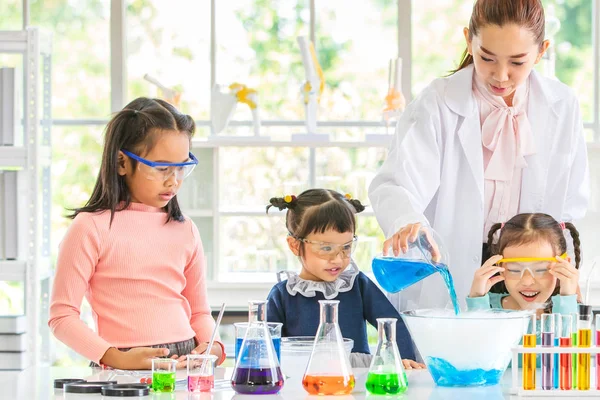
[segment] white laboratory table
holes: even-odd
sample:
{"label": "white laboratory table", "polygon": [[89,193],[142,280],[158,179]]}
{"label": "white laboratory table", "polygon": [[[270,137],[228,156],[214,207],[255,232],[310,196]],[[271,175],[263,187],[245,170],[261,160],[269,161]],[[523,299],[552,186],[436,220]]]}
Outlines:
{"label": "white laboratory table", "polygon": [[[409,383],[408,391],[401,397],[370,396],[364,388],[367,369],[358,369],[354,371],[357,379],[357,385],[351,396],[309,396],[303,389],[299,380],[288,379],[279,395],[263,395],[259,396],[237,395],[223,379],[231,375],[232,369],[218,368],[215,376],[217,389],[213,393],[193,394],[187,393],[183,382],[177,385],[177,392],[169,394],[152,394],[138,399],[159,400],[173,400],[186,399],[211,400],[278,399],[308,400],[313,399],[337,399],[356,400],[369,399],[374,400],[390,398],[433,400],[457,399],[464,400],[495,400],[517,398],[509,395],[511,378],[510,369],[507,370],[500,385],[475,388],[450,388],[436,387],[426,370],[407,371]],[[118,399],[118,397],[104,397],[99,394],[80,394],[64,393],[53,388],[53,379],[66,378],[80,378],[92,380],[106,380],[111,372],[82,367],[75,368],[38,366],[21,371],[0,371],[0,400],[32,400],[36,399],[51,400],[103,400]],[[121,383],[133,382],[136,378],[121,376],[116,378]],[[185,377],[185,371],[178,371],[178,380]]]}

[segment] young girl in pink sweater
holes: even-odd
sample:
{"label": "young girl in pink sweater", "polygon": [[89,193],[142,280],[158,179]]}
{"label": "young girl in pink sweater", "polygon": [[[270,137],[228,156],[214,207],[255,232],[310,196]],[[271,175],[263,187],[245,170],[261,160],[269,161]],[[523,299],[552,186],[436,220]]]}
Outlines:
{"label": "young girl in pink sweater", "polygon": [[[152,358],[169,355],[183,363],[187,354],[205,352],[214,324],[207,301],[204,254],[198,230],[191,220],[183,216],[176,197],[185,177],[191,173],[198,161],[190,152],[190,142],[195,130],[194,120],[161,99],[137,98],[115,115],[106,128],[103,156],[99,174],[91,197],[84,207],[75,210],[71,217],[73,221],[60,246],[50,308],[49,326],[57,338],[92,362],[120,369],[149,369]],[[96,333],[80,319],[80,307],[84,295],[92,307],[96,328]],[[218,357],[221,363],[224,358],[224,347],[219,341],[209,351]]]}

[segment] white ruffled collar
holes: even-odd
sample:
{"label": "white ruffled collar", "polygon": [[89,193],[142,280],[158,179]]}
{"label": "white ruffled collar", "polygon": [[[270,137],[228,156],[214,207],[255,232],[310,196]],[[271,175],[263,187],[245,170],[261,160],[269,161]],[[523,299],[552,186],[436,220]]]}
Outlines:
{"label": "white ruffled collar", "polygon": [[321,292],[327,300],[334,299],[340,293],[350,291],[353,287],[354,282],[360,271],[353,260],[350,264],[340,275],[335,281],[330,282],[306,280],[300,277],[297,273],[289,271],[283,271],[288,277],[286,288],[288,292],[291,296],[295,296],[298,293],[306,297],[315,297],[316,292]]}

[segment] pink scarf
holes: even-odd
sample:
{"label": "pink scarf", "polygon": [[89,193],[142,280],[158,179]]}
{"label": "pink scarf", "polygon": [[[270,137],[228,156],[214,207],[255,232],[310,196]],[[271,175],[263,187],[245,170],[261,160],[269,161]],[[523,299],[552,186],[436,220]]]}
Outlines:
{"label": "pink scarf", "polygon": [[527,166],[524,156],[536,153],[530,124],[526,114],[526,105],[529,93],[529,80],[517,88],[513,98],[513,107],[507,106],[503,98],[490,93],[484,82],[475,74],[473,90],[480,106],[480,112],[482,127],[482,141],[484,148],[484,176],[486,180],[511,182],[515,168],[521,169]]}

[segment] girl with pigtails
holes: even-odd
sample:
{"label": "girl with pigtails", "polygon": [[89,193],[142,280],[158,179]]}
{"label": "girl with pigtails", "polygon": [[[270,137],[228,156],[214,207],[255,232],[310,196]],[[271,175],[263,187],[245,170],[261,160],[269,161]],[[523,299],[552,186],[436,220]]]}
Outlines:
{"label": "girl with pigtails", "polygon": [[[539,314],[546,312],[569,314],[577,312],[577,303],[579,272],[581,257],[579,233],[572,223],[557,222],[551,215],[539,213],[526,213],[517,215],[503,224],[499,223],[493,224],[487,237],[492,256],[476,271],[467,301],[469,310],[495,308],[519,310],[526,309],[536,309]],[[575,265],[567,255],[567,243],[564,233],[567,229],[573,241]],[[499,234],[497,241],[493,239]]]}
{"label": "girl with pigtails", "polygon": [[287,272],[288,279],[277,283],[268,295],[267,318],[269,322],[283,322],[282,336],[315,336],[319,323],[319,300],[339,300],[339,325],[343,336],[354,340],[351,358],[352,366],[369,366],[370,359],[365,320],[377,327],[376,318],[397,318],[397,341],[405,369],[424,368],[423,364],[416,363],[410,335],[399,314],[379,288],[360,270],[351,258],[357,242],[355,214],[365,209],[360,201],[332,190],[322,189],[309,189],[297,196],[273,197],[266,208],[275,207],[286,212],[287,243],[290,250],[302,262],[300,273]]}

